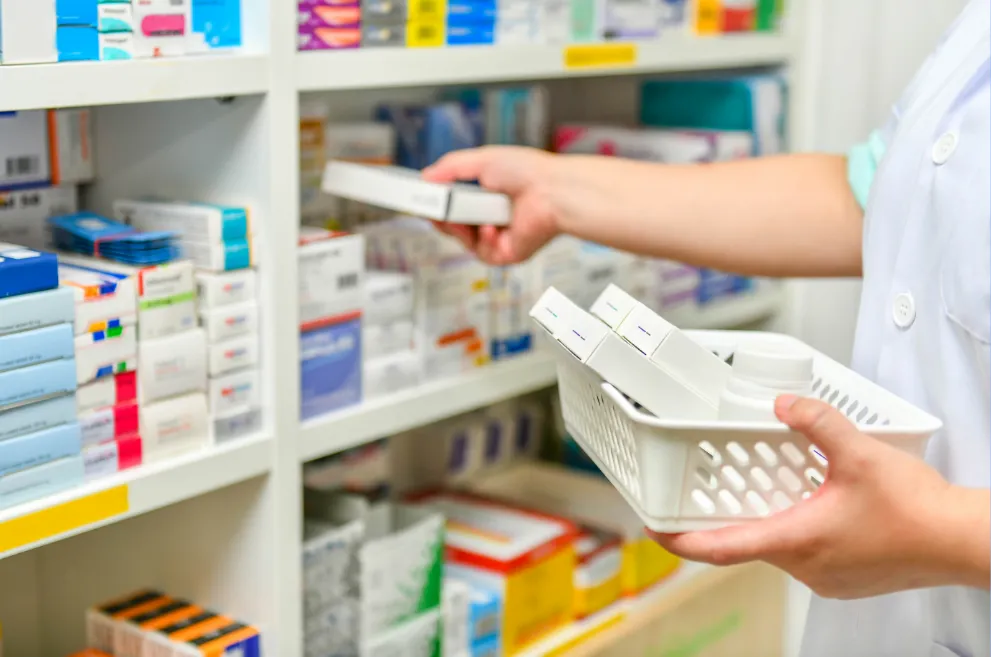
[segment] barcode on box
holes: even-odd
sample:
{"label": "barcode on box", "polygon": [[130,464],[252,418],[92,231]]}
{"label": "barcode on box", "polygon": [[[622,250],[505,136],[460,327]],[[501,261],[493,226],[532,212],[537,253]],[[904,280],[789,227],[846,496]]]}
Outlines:
{"label": "barcode on box", "polygon": [[31,175],[39,173],[41,168],[41,162],[39,156],[22,156],[7,158],[5,162],[5,172],[7,177]]}
{"label": "barcode on box", "polygon": [[359,273],[353,272],[338,276],[338,288],[342,290],[350,289],[358,286]]}

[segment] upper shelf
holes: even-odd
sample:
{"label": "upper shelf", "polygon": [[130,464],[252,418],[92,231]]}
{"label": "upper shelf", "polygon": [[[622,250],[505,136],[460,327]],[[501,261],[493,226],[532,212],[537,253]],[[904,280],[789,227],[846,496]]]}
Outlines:
{"label": "upper shelf", "polygon": [[505,46],[475,46],[419,49],[365,49],[299,53],[296,58],[297,87],[301,91],[323,91],[510,81],[621,74],[700,71],[788,64],[794,50],[788,37],[776,34],[749,34],[704,38],[676,35],[649,42],[626,44],[624,52],[616,53],[617,44]]}
{"label": "upper shelf", "polygon": [[268,63],[265,55],[226,55],[105,62],[89,62],[0,66],[0,111],[122,104],[202,98],[217,98],[265,93],[268,88]]}

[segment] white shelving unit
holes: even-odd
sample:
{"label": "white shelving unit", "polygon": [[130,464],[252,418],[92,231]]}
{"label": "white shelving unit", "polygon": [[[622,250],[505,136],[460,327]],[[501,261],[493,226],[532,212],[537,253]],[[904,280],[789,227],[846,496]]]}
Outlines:
{"label": "white shelving unit", "polygon": [[[0,621],[4,626],[5,654],[57,657],[82,647],[82,612],[92,603],[141,586],[155,585],[261,626],[266,656],[296,657],[302,654],[301,567],[301,464],[306,461],[554,384],[552,362],[538,354],[490,367],[460,379],[437,382],[306,423],[299,421],[298,317],[296,252],[298,239],[298,118],[301,93],[434,86],[459,83],[665,73],[770,66],[792,69],[805,65],[799,36],[806,0],[790,0],[789,29],[783,34],[698,39],[676,35],[636,45],[633,58],[618,66],[574,67],[566,65],[566,48],[551,46],[297,53],[295,5],[271,0],[243,0],[250,45],[245,54],[171,60],[0,67],[0,111],[72,106],[94,106],[98,176],[86,199],[92,210],[105,210],[118,195],[152,194],[247,204],[252,210],[261,252],[263,368],[267,385],[265,427],[257,437],[132,470],[110,479],[0,512]],[[782,295],[754,297],[684,321],[699,326],[744,324],[780,310]],[[801,145],[806,93],[801,85],[792,85],[792,131]]]}

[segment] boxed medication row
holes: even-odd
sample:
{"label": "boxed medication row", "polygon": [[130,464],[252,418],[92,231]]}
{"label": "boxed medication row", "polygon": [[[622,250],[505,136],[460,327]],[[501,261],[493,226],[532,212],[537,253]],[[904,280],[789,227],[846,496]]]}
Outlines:
{"label": "boxed medication row", "polygon": [[73,395],[69,394],[38,402],[20,405],[0,412],[0,442],[26,434],[33,434],[76,421],[77,417],[76,401]]}
{"label": "boxed medication row", "polygon": [[207,609],[187,600],[172,597],[155,590],[142,590],[92,608],[86,614],[87,641],[91,649],[113,654],[117,657],[177,657],[230,654],[237,654],[246,657],[261,657],[261,639],[255,628]]}
{"label": "boxed medication row", "polygon": [[50,495],[76,486],[82,483],[84,476],[84,468],[82,456],[78,455],[53,461],[34,467],[17,471],[0,477],[0,509],[16,505]]}
{"label": "boxed medication row", "polygon": [[103,478],[143,464],[143,443],[140,435],[128,435],[105,442],[88,446],[83,449],[82,454],[84,465],[84,475],[87,480],[93,480]]}

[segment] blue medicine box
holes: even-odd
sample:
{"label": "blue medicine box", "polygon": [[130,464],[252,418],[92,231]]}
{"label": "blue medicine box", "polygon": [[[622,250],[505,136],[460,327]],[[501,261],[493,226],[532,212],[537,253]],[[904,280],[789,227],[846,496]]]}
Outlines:
{"label": "blue medicine box", "polygon": [[494,24],[497,16],[497,5],[495,0],[448,0],[448,24],[457,23],[489,23]]}
{"label": "blue medicine box", "polygon": [[43,465],[52,461],[79,455],[82,448],[80,426],[75,422],[35,433],[24,435],[0,442],[0,477],[22,470]]}
{"label": "blue medicine box", "polygon": [[98,18],[97,0],[55,0],[56,26],[81,26],[96,27]]}
{"label": "blue medicine box", "polygon": [[300,353],[301,385],[301,418],[304,420],[360,403],[362,396],[362,368],[361,319],[355,319],[329,324],[301,333]]}
{"label": "blue medicine box", "polygon": [[0,336],[0,372],[65,358],[70,359],[74,357],[74,332],[72,324],[67,323]]}
{"label": "blue medicine box", "polygon": [[465,22],[449,19],[446,37],[447,45],[451,46],[466,45],[490,45],[495,43],[495,20],[483,22]]}
{"label": "blue medicine box", "polygon": [[99,33],[96,27],[61,26],[56,29],[56,43],[59,62],[78,61],[99,61]]}

